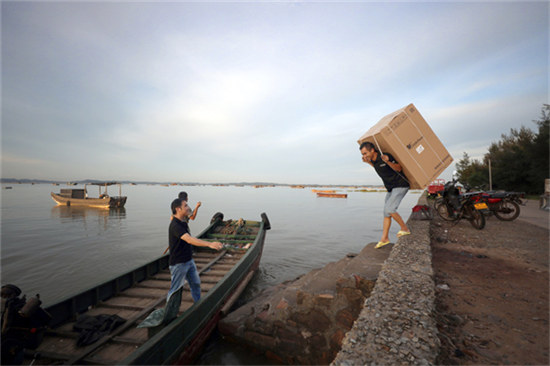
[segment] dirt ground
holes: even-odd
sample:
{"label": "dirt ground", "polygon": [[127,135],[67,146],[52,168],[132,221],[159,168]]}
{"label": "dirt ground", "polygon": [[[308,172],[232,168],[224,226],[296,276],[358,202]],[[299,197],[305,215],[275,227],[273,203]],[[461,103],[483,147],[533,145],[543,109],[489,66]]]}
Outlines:
{"label": "dirt ground", "polygon": [[467,220],[457,223],[447,222],[436,217],[431,224],[431,237],[436,288],[436,313],[442,348],[437,363],[458,365],[479,364],[549,365],[549,230],[518,219],[511,222],[500,221],[494,217],[489,217],[484,230],[476,230]]}

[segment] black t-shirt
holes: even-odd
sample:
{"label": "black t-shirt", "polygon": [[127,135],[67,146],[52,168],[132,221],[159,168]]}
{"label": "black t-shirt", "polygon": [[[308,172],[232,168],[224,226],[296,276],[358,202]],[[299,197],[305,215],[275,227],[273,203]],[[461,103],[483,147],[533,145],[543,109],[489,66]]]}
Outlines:
{"label": "black t-shirt", "polygon": [[[393,188],[400,187],[410,187],[409,182],[405,179],[405,175],[402,171],[398,173],[389,166],[386,162],[381,159],[381,154],[378,152],[376,160],[372,162],[375,169],[378,175],[382,178],[384,185],[388,192],[391,192]],[[388,156],[390,162],[397,163],[391,154],[383,154]]]}
{"label": "black t-shirt", "polygon": [[181,221],[174,216],[169,226],[169,246],[170,250],[169,265],[173,265],[186,262],[192,259],[192,245],[181,239],[181,236],[189,232],[189,228],[187,223]]}

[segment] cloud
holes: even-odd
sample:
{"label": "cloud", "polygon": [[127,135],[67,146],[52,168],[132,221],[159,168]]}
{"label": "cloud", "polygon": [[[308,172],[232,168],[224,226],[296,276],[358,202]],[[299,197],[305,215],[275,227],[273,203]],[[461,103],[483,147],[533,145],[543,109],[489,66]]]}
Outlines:
{"label": "cloud", "polygon": [[[65,174],[118,174],[139,179],[178,179],[222,181],[231,177],[237,178],[339,182],[373,178],[358,167],[356,139],[381,117],[413,101],[451,151],[469,150],[479,151],[510,128],[535,119],[547,97],[548,4],[490,3],[264,3],[3,3],[2,25],[3,37],[3,153],[26,158],[40,157],[63,164]],[[95,164],[77,166],[93,156]]]}

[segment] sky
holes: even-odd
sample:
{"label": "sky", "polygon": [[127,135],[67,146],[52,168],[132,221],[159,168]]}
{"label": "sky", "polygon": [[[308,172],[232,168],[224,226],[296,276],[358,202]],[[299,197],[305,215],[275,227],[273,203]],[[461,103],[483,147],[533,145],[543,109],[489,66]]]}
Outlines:
{"label": "sky", "polygon": [[[93,179],[172,182],[266,182],[300,184],[382,184],[373,169],[362,161],[356,140],[384,116],[413,102],[457,163],[465,153],[481,159],[490,145],[513,128],[527,127],[535,130],[544,103],[549,103],[549,2],[530,2],[317,2],[293,1],[253,2],[165,2],[105,1],[87,2],[1,1],[1,75],[2,79],[1,166],[2,178],[68,180]],[[449,179],[454,163],[440,177]]]}

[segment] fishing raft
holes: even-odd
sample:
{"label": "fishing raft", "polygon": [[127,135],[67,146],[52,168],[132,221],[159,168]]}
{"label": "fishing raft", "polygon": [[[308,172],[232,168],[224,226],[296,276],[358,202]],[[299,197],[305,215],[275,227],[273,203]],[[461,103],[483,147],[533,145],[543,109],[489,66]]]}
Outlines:
{"label": "fishing raft", "polygon": [[[271,227],[266,214],[261,213],[261,221],[223,220],[223,214],[217,213],[212,219],[210,225],[197,237],[209,241],[221,241],[225,245],[219,252],[203,247],[195,247],[194,258],[200,275],[202,295],[200,300],[194,304],[187,282],[183,288],[182,299],[175,319],[152,332],[150,328],[137,327],[151,312],[165,306],[167,293],[170,287],[169,256],[165,255],[136,269],[88,290],[45,308],[52,318],[41,343],[35,350],[25,350],[25,363],[54,364],[95,364],[106,365],[121,364],[125,365],[138,364],[154,365],[167,364],[189,364],[195,359],[204,343],[215,328],[219,319],[227,313],[253,277],[258,268],[264,244],[266,232]],[[94,315],[105,314],[115,314],[125,319],[124,323],[96,342],[84,347],[76,346],[79,334],[72,329],[80,314]]]}

